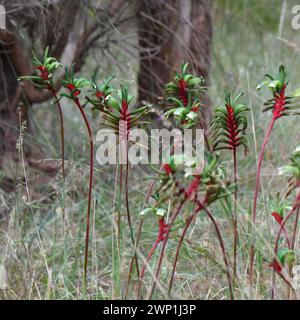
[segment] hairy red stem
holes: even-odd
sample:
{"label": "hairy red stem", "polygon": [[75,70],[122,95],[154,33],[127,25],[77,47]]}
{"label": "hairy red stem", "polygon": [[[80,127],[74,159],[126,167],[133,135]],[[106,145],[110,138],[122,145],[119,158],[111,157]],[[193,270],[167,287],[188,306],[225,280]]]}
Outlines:
{"label": "hairy red stem", "polygon": [[149,253],[145,262],[144,262],[140,276],[138,291],[138,299],[140,299],[140,294],[143,276],[146,268],[147,263],[148,263],[152,256],[155,250],[160,242],[164,241],[166,232],[167,232],[168,226],[164,221],[164,217],[161,217],[159,220],[159,226],[157,238],[154,243]]}
{"label": "hairy red stem", "polygon": [[93,179],[93,175],[94,153],[94,146],[92,132],[91,127],[84,111],[79,101],[79,99],[75,99],[74,101],[78,107],[84,120],[88,133],[89,138],[90,150],[90,164],[89,183],[88,200],[88,204],[86,218],[86,232],[85,243],[84,264],[84,286],[86,287],[87,270],[88,260],[89,241],[90,227],[90,219],[91,205],[92,195]]}
{"label": "hairy red stem", "polygon": [[220,245],[226,270],[227,277],[230,295],[231,300],[235,299],[234,298],[234,296],[232,286],[232,282],[230,272],[229,264],[225,248],[224,241],[222,236],[218,225],[215,219],[211,213],[206,207],[201,205],[202,208],[205,212],[211,221],[214,226]]}
{"label": "hairy red stem", "polygon": [[169,284],[168,293],[170,295],[172,289],[175,273],[179,255],[179,252],[184,239],[186,233],[191,223],[198,212],[197,211],[193,213],[195,214],[190,215],[187,221],[183,231],[180,237],[179,241],[177,245],[176,252],[173,264],[173,267],[171,275]]}
{"label": "hairy red stem", "polygon": [[50,87],[48,89],[50,90],[53,96],[56,100],[56,104],[58,109],[60,121],[60,126],[61,144],[61,149],[62,167],[62,176],[64,181],[65,179],[65,155],[64,136],[64,122],[62,110],[57,94],[54,88]]}
{"label": "hairy red stem", "polygon": [[[237,255],[238,235],[238,229],[237,206],[237,189],[234,193],[234,215],[233,219],[234,219],[233,223],[234,229],[234,251],[233,272],[233,276],[236,277],[237,259]],[[236,148],[234,148],[233,151],[233,156],[234,176],[234,182],[236,185],[237,187],[237,165]]]}
{"label": "hairy red stem", "polygon": [[[125,195],[126,209],[128,224],[129,226],[131,239],[133,247],[135,246],[135,242],[132,225],[131,220],[130,210],[129,201],[128,182],[129,169],[128,152],[127,153],[127,159],[125,175]],[[139,268],[137,256],[136,252],[134,252],[134,257],[136,266],[137,276],[139,279]]]}
{"label": "hairy red stem", "polygon": [[[181,200],[181,201],[173,215],[171,216],[171,220],[169,224],[169,226],[166,230],[165,236],[164,239],[162,246],[157,268],[155,277],[158,279],[160,272],[164,255],[167,243],[171,229],[174,223],[184,204],[186,200],[186,198],[185,198]],[[152,285],[150,292],[149,298],[150,300],[152,296],[156,286],[156,281],[154,281],[153,280]]]}
{"label": "hairy red stem", "polygon": [[271,121],[269,125],[262,145],[261,148],[258,160],[255,188],[253,202],[252,227],[252,242],[250,250],[250,255],[249,276],[250,288],[252,288],[253,280],[254,257],[255,253],[254,244],[256,231],[255,230],[256,219],[257,203],[259,189],[261,170],[263,158],[265,151],[266,146],[270,136],[276,120],[276,116],[273,116]]}

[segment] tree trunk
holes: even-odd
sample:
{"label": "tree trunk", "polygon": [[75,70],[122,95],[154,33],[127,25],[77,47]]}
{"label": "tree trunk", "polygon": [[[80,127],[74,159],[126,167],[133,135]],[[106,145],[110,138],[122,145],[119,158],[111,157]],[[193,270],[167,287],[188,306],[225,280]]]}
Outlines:
{"label": "tree trunk", "polygon": [[[83,64],[85,55],[94,42],[90,39],[95,36],[95,31],[99,33],[98,22],[81,28],[85,21],[83,15],[84,11],[80,10],[80,4],[71,0],[61,0],[55,5],[45,2],[43,7],[33,3],[20,5],[15,11],[16,2],[5,1],[4,5],[7,10],[7,29],[0,29],[0,170],[5,166],[5,162],[18,162],[20,158],[16,147],[20,132],[20,116],[22,123],[26,121],[26,133],[34,135],[34,131],[31,126],[30,113],[32,104],[44,102],[54,97],[46,90],[39,90],[27,82],[18,83],[18,77],[26,75],[30,75],[35,72],[29,53],[34,44],[39,43],[40,52],[36,52],[39,56],[49,45],[51,54],[58,59],[62,59],[66,51],[67,46],[73,41],[75,43],[72,56],[67,60],[76,63],[76,70],[80,69]],[[56,173],[57,165],[52,161],[40,161],[46,157],[40,147],[30,142],[27,134],[23,147],[26,164],[51,175]],[[0,177],[0,188],[11,192],[12,186],[11,179]],[[61,84],[61,79],[63,75],[56,80],[55,86],[58,90]],[[25,36],[26,42],[21,39],[18,34]],[[76,24],[77,19],[80,14],[80,23]]]}
{"label": "tree trunk", "polygon": [[[207,85],[210,82],[208,76],[210,68],[210,49],[212,37],[211,1],[207,0],[156,0],[152,1],[142,0],[139,7],[138,14],[138,28],[140,52],[140,68],[138,77],[139,93],[139,99],[154,102],[156,101],[157,97],[162,95],[164,84],[170,81],[174,77],[174,72],[178,70],[182,62],[189,62],[194,74],[204,76]],[[207,94],[203,99],[202,115],[205,123],[209,124],[211,117],[210,102]]]}

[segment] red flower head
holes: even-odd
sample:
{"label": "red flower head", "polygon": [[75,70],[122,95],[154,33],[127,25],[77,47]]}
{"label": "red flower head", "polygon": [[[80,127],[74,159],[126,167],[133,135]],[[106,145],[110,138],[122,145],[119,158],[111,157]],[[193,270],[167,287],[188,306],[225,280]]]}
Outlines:
{"label": "red flower head", "polygon": [[98,91],[97,90],[95,94],[98,99],[100,99],[104,97],[105,96],[103,92]]}
{"label": "red flower head", "polygon": [[40,77],[43,79],[41,80],[48,81],[49,79],[49,73],[46,67],[42,65],[36,67],[40,72]]}
{"label": "red flower head", "polygon": [[191,200],[195,198],[198,187],[200,183],[200,175],[197,175],[191,183],[187,189],[185,193],[185,196]]}
{"label": "red flower head", "polygon": [[282,116],[282,112],[286,111],[285,110],[286,99],[285,94],[286,85],[284,85],[280,92],[281,93],[276,93],[274,97],[274,101],[273,111],[272,111],[275,118],[276,119],[280,118]]}
{"label": "red flower head", "polygon": [[167,175],[171,175],[173,172],[173,171],[170,165],[168,164],[163,164],[162,169],[165,170],[165,171]]}
{"label": "red flower head", "polygon": [[165,240],[165,235],[167,231],[168,226],[169,228],[168,224],[165,224],[164,219],[162,216],[159,220],[159,230],[157,240],[157,242],[160,242]]}
{"label": "red flower head", "polygon": [[271,262],[269,266],[272,268],[274,268],[275,271],[279,273],[281,273],[283,268],[282,267],[275,258],[274,258],[272,262]]}
{"label": "red flower head", "polygon": [[66,66],[66,76],[65,80],[62,81],[64,87],[69,90],[70,94],[63,93],[61,95],[66,97],[72,100],[78,100],[78,96],[80,95],[81,91],[80,89],[84,87],[88,87],[92,84],[91,83],[88,79],[84,78],[74,78],[74,67],[72,64],[72,66],[69,70]]}
{"label": "red flower head", "polygon": [[274,218],[276,222],[278,222],[281,226],[283,219],[283,217],[277,212],[272,212],[272,214],[271,214]]}
{"label": "red flower head", "polygon": [[73,85],[75,84],[69,83],[65,85],[68,90],[72,93],[74,97],[77,97],[81,92],[80,90],[76,89],[77,88]]}

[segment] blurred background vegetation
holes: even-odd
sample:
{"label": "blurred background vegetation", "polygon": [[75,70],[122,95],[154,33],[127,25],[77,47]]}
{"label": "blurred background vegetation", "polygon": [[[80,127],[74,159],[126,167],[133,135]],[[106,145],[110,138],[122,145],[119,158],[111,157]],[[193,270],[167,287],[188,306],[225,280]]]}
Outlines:
{"label": "blurred background vegetation", "polygon": [[[5,265],[8,279],[8,288],[0,291],[0,299],[56,298],[67,299],[82,298],[79,282],[82,270],[82,257],[88,170],[87,164],[88,147],[79,113],[69,101],[62,104],[66,122],[66,152],[68,175],[65,184],[65,197],[61,197],[62,183],[60,175],[56,168],[59,156],[59,138],[57,113],[49,98],[40,103],[18,95],[15,111],[28,105],[28,116],[26,110],[26,126],[19,126],[19,111],[7,121],[5,111],[17,94],[6,85],[7,81],[16,90],[16,74],[11,74],[13,68],[4,48],[6,41],[20,41],[24,52],[29,56],[32,48],[42,55],[45,43],[51,44],[51,37],[63,36],[59,27],[70,17],[70,12],[59,12],[59,21],[48,19],[42,13],[52,10],[51,4],[57,5],[55,1],[1,1],[10,11],[11,19],[9,24],[18,40],[7,37],[1,30],[1,63],[0,68],[1,106],[0,177],[2,181],[0,192],[0,212],[2,216],[0,239],[1,251],[0,264]],[[297,1],[265,0],[215,0],[211,2],[203,0],[200,10],[205,10],[212,20],[212,37],[202,34],[205,30],[209,34],[211,29],[206,25],[192,37],[203,37],[207,47],[203,51],[202,42],[191,49],[191,55],[178,53],[162,77],[164,83],[183,59],[191,64],[193,71],[199,71],[209,82],[206,109],[223,103],[225,86],[235,93],[244,91],[243,103],[251,107],[248,133],[251,153],[247,157],[240,153],[240,177],[242,198],[238,205],[241,222],[247,234],[247,217],[250,209],[256,168],[256,154],[263,138],[268,116],[261,113],[262,105],[269,93],[256,91],[256,86],[263,78],[265,73],[275,73],[281,63],[286,66],[292,91],[300,87],[299,69],[300,55],[299,31],[291,29],[291,8]],[[146,17],[136,13],[156,10],[146,6],[147,1],[127,1],[124,7],[118,7],[118,1],[78,1],[80,14],[71,25],[68,43],[62,38],[64,54],[60,53],[64,63],[74,60],[80,66],[79,75],[90,75],[97,65],[102,79],[115,74],[115,84],[127,83],[137,99],[155,102],[154,96],[160,96],[158,88],[150,87],[148,95],[142,95],[145,82],[154,82],[155,74],[147,80],[149,65],[145,64],[146,75],[139,73],[142,52],[137,20]],[[223,284],[217,280],[222,271],[209,224],[203,217],[199,217],[189,237],[191,243],[184,244],[179,265],[174,297],[202,299],[224,299]],[[113,251],[111,230],[114,187],[113,168],[100,166],[95,163],[96,182],[93,195],[92,248],[90,278],[92,284],[89,299],[112,298],[112,259]],[[275,195],[282,190],[282,181],[277,169],[286,162],[292,150],[299,142],[300,135],[298,118],[278,120],[276,131],[267,148],[266,163],[263,173],[263,190],[259,205],[260,232],[264,235],[259,263],[261,281],[257,289],[257,298],[264,299],[269,298],[270,277],[271,272],[267,264],[269,252],[264,246],[272,242],[272,221],[268,215],[269,209],[266,195]],[[142,208],[150,171],[142,167],[131,171],[130,191],[132,211],[135,215],[135,224],[139,219],[138,214]],[[96,20],[106,33],[95,40],[87,50],[72,58],[79,37]],[[141,244],[147,248],[156,234],[149,219],[146,225]],[[16,147],[17,142],[29,145],[31,162],[21,163],[19,151]],[[130,260],[130,241],[124,236],[123,273]],[[225,236],[229,228],[221,208],[216,207],[214,212],[220,220]],[[176,45],[170,45],[170,39],[164,39],[168,57],[173,55]],[[42,31],[45,23],[49,23],[57,33],[44,35]],[[61,206],[63,200],[67,206],[67,223],[63,225]],[[240,288],[239,299],[247,298],[247,286]],[[163,21],[172,28],[179,25],[167,19]],[[26,199],[25,190],[28,185],[32,199]],[[31,41],[37,34],[45,36],[35,42]],[[7,126],[15,133],[7,137]],[[157,298],[165,297],[162,292],[157,292]],[[27,172],[27,182],[24,178],[24,166]],[[248,254],[242,247],[240,255]],[[155,68],[161,70],[161,60]],[[225,162],[232,160],[223,155]],[[99,125],[94,122],[95,133]],[[92,36],[98,37],[95,29]],[[60,51],[58,46],[52,50]]]}

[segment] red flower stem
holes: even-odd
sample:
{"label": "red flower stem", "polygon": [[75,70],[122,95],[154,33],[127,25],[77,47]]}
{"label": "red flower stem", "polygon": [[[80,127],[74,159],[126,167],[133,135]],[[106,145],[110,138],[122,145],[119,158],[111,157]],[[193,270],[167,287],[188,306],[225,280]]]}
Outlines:
{"label": "red flower stem", "polygon": [[[299,219],[299,217],[300,211],[298,207],[294,225],[292,237],[291,249],[294,250],[295,248],[297,232],[298,225]],[[296,189],[296,198],[300,197],[300,182],[298,181],[297,180]]]}
{"label": "red flower stem", "polygon": [[[291,249],[294,250],[295,248],[297,232],[299,219],[299,216],[300,212],[298,207],[295,219],[294,224],[293,230],[292,237]],[[290,275],[291,279],[293,277],[292,270],[293,269],[288,270],[290,271]],[[288,288],[289,290],[290,291],[290,287]],[[289,293],[289,298],[290,296],[290,292]],[[294,299],[296,298],[295,296]]]}
{"label": "red flower stem", "polygon": [[150,260],[160,241],[160,239],[156,239],[156,240],[153,245],[146,259],[146,261],[144,261],[142,269],[140,275],[138,288],[137,297],[139,299],[141,299],[141,291],[142,281],[145,271],[147,263],[149,263]]}
{"label": "red flower stem", "polygon": [[[285,227],[285,225],[287,222],[297,209],[299,209],[300,194],[298,195],[297,195],[294,206],[292,208],[289,213],[284,219],[281,224],[275,241],[274,252],[274,260],[275,258],[277,262],[280,263],[280,261],[278,261],[277,253],[279,244],[279,240],[281,235],[281,233]],[[275,293],[275,275],[274,277],[275,272],[275,268],[273,268],[272,287],[272,300],[274,299]]]}
{"label": "red flower stem", "polygon": [[137,235],[135,240],[135,244],[131,260],[130,267],[127,279],[126,291],[124,300],[128,300],[127,299],[130,283],[131,277],[133,269],[134,262],[136,261],[136,252],[137,248],[140,238],[143,225],[143,219],[141,219],[139,225]]}
{"label": "red flower stem", "polygon": [[[126,299],[128,294],[129,286],[131,278],[131,274],[133,269],[133,263],[134,265],[136,251],[140,238],[142,230],[143,224],[143,219],[141,219],[139,224],[138,231],[136,239],[135,246],[133,254],[131,261],[130,268],[128,276],[126,292],[125,297],[125,301]],[[150,197],[154,186],[159,174],[157,174],[155,178],[149,187],[148,190],[145,200],[145,203],[148,203]],[[162,170],[162,167],[159,169]]]}
{"label": "red flower stem", "polygon": [[147,264],[150,260],[154,252],[158,245],[161,241],[164,241],[164,237],[167,230],[168,226],[165,222],[164,217],[160,217],[159,219],[159,223],[158,234],[156,239],[147,257],[146,261],[144,261],[140,277],[139,282],[138,291],[138,295],[137,296],[139,300],[141,297],[141,289],[142,281]]}
{"label": "red flower stem", "polygon": [[173,264],[173,269],[169,286],[169,294],[170,294],[172,287],[175,272],[179,253],[180,248],[182,244],[184,237],[191,222],[196,215],[200,210],[203,210],[211,221],[215,229],[217,237],[218,238],[222,253],[224,262],[226,268],[226,272],[228,283],[231,301],[232,299],[233,301],[234,297],[232,285],[232,279],[231,279],[229,263],[226,252],[223,238],[221,234],[220,229],[215,219],[209,210],[202,204],[198,201],[197,200],[198,207],[195,211],[194,214],[190,216],[183,231],[180,239],[178,243],[176,251],[175,260]]}
{"label": "red flower stem", "polygon": [[299,219],[299,214],[300,212],[298,207],[296,217],[294,223],[292,238],[291,245],[291,249],[294,250],[296,241],[297,230]]}
{"label": "red flower stem", "polygon": [[[126,210],[128,222],[132,244],[133,248],[135,246],[135,242],[131,220],[130,210],[129,201],[129,192],[128,183],[129,167],[128,150],[127,153],[127,160],[125,174],[125,194]],[[138,260],[136,252],[134,252],[134,257],[136,266],[137,276],[139,279],[139,269]]]}
{"label": "red flower stem", "polygon": [[[143,226],[143,219],[141,219],[139,224],[137,236],[133,254],[131,261],[130,268],[128,276],[126,292],[125,296],[125,300],[126,300],[128,293],[131,276],[132,271],[135,258],[136,251],[140,238]],[[148,203],[150,197],[154,186],[158,176],[158,173],[148,189],[147,195],[146,196],[145,203]]]}
{"label": "red flower stem", "polygon": [[197,210],[191,215],[190,215],[187,221],[183,231],[180,237],[179,241],[177,245],[175,257],[173,264],[173,268],[169,284],[168,293],[170,295],[172,289],[175,273],[179,255],[179,252],[184,239],[186,233],[191,223],[198,212]]}
{"label": "red flower stem", "polygon": [[84,111],[79,101],[79,99],[75,99],[74,101],[79,109],[83,118],[88,132],[90,147],[90,164],[89,183],[88,200],[88,204],[86,218],[86,232],[85,243],[84,264],[84,287],[86,288],[87,269],[88,261],[89,238],[90,230],[90,219],[91,205],[92,195],[93,179],[93,175],[94,153],[94,146],[92,132],[91,127]]}
{"label": "red flower stem", "polygon": [[[182,199],[176,210],[172,216],[171,215],[171,220],[169,224],[169,226],[166,230],[165,237],[162,246],[157,268],[155,278],[158,279],[160,272],[164,255],[164,254],[169,236],[171,229],[174,223],[184,204],[187,199],[186,198]],[[150,292],[149,298],[150,300],[152,296],[156,286],[156,281],[154,281],[153,280],[152,285]]]}
{"label": "red flower stem", "polygon": [[62,166],[62,175],[64,181],[65,179],[65,156],[64,137],[64,122],[62,110],[57,94],[54,88],[50,87],[49,88],[49,89],[56,100],[56,104],[58,109],[60,121],[60,125],[61,143],[61,148]]}
{"label": "red flower stem", "polygon": [[233,293],[231,277],[230,272],[229,264],[225,248],[224,241],[222,236],[218,225],[215,219],[209,210],[204,206],[200,205],[207,215],[208,217],[211,221],[214,226],[216,232],[217,238],[218,238],[222,253],[224,262],[226,268],[226,272],[227,276],[229,289],[231,301],[232,300],[234,299],[234,295]]}
{"label": "red flower stem", "polygon": [[249,278],[250,288],[252,291],[253,279],[254,257],[255,253],[255,243],[254,245],[256,229],[255,231],[257,203],[260,181],[261,170],[263,158],[265,151],[266,146],[270,136],[276,120],[276,116],[273,116],[271,121],[269,125],[262,145],[261,148],[258,160],[257,170],[256,177],[256,181],[253,202],[252,227],[252,242],[250,250],[250,257],[249,274]]}
{"label": "red flower stem", "polygon": [[[234,278],[236,277],[237,257],[237,253],[238,237],[239,239],[238,232],[238,227],[237,208],[237,189],[234,193],[234,219],[233,223],[234,231],[234,253],[233,270],[233,274]],[[234,182],[237,187],[237,164],[236,147],[234,147],[233,152],[233,156],[234,176]]]}
{"label": "red flower stem", "polygon": [[290,241],[285,227],[283,225],[282,230],[283,234],[284,233],[285,238],[287,242],[288,248],[291,249],[291,242]]}

